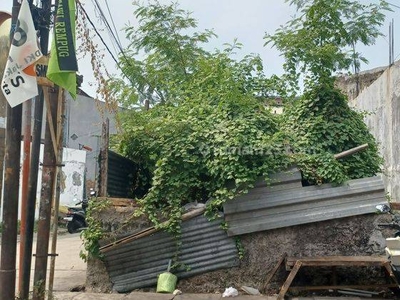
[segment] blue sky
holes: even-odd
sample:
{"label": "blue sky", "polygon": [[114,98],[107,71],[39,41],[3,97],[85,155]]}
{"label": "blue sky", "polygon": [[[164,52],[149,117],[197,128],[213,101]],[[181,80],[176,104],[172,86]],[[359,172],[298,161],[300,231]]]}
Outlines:
{"label": "blue sky", "polygon": [[[263,37],[265,32],[272,33],[281,25],[288,21],[295,12],[284,0],[195,0],[177,0],[181,8],[192,12],[194,18],[198,20],[198,30],[213,29],[218,36],[209,43],[208,47],[221,49],[224,43],[232,43],[236,37],[243,45],[243,49],[238,54],[238,58],[250,53],[259,53],[264,62],[266,75],[282,74],[283,59],[275,49],[263,46],[264,42]],[[123,0],[108,1],[110,10],[123,45],[127,43],[122,29],[128,22],[135,24],[132,2]],[[369,65],[362,65],[361,71],[387,65],[388,61],[388,37],[382,37],[377,40],[376,45],[369,47],[359,47],[359,51],[370,61]],[[396,60],[400,59],[400,35],[396,33],[400,31],[400,8],[392,6],[394,12],[388,12],[385,24],[380,30],[387,36],[389,23],[393,17],[395,24],[395,36],[399,37],[395,41],[395,54]],[[88,57],[79,61],[80,73],[84,75],[83,89],[89,94],[94,96],[94,87],[90,85],[94,80]],[[105,27],[98,18],[92,1],[86,0],[81,0],[89,14],[100,30]],[[119,73],[110,55],[104,50],[106,64],[110,73],[117,74]],[[12,0],[2,0],[0,4],[0,10],[11,11]],[[101,35],[113,51],[111,40],[106,31],[101,31]],[[106,0],[97,0],[108,18],[109,17],[105,3]],[[390,0],[394,4],[400,6],[400,0]],[[159,0],[163,3],[170,3],[166,0]],[[99,42],[100,48],[105,49]],[[366,0],[362,2],[371,2]],[[371,0],[376,2],[379,0]]]}

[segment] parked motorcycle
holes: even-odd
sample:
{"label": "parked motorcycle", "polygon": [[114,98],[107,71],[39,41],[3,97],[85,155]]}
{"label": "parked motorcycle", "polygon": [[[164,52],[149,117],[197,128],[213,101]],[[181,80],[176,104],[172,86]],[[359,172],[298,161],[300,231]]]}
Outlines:
{"label": "parked motorcycle", "polygon": [[76,233],[81,231],[87,228],[86,215],[86,210],[88,206],[89,199],[95,195],[95,191],[91,189],[90,194],[90,198],[78,202],[73,206],[69,206],[68,209],[66,216],[63,220],[67,221],[67,229],[69,233]]}
{"label": "parked motorcycle", "polygon": [[381,227],[385,227],[393,229],[397,230],[396,231],[394,234],[395,237],[400,237],[400,215],[393,213],[392,209],[388,205],[384,204],[381,204],[376,206],[377,210],[383,213],[389,213],[391,216],[392,217],[392,221],[388,223],[378,223],[377,225]]}

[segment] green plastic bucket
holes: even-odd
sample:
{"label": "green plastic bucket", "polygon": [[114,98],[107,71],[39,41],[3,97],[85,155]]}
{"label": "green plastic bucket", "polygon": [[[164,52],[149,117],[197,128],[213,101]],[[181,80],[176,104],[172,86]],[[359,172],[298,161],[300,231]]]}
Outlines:
{"label": "green plastic bucket", "polygon": [[177,281],[177,276],[169,272],[164,272],[166,273],[163,273],[158,276],[157,287],[157,293],[173,293],[173,290],[174,292]]}

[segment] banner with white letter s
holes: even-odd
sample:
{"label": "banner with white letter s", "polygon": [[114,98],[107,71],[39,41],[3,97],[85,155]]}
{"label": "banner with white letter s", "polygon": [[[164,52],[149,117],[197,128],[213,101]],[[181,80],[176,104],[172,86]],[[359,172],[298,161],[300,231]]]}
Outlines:
{"label": "banner with white letter s", "polygon": [[38,91],[35,68],[35,62],[43,56],[38,46],[36,32],[28,2],[27,0],[23,0],[20,9],[12,43],[10,49],[9,55],[2,80],[1,87],[6,99],[11,107],[14,107],[38,95]]}

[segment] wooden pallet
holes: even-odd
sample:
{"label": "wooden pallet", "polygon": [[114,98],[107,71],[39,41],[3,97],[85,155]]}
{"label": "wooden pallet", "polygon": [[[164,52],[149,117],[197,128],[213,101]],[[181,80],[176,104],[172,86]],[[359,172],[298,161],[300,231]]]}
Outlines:
{"label": "wooden pallet", "polygon": [[[285,260],[285,264],[286,270],[290,272],[287,277],[280,290],[277,300],[283,300],[285,295],[289,288],[295,290],[309,290],[342,289],[349,288],[353,289],[360,288],[358,289],[375,288],[399,288],[399,285],[390,265],[390,261],[385,257],[359,256],[336,256],[314,257],[303,257],[299,258],[283,256],[270,274],[264,286],[265,290],[270,281]],[[300,268],[305,266],[308,267],[332,267],[335,274],[335,267],[380,267],[385,271],[391,283],[385,284],[371,284],[367,286],[363,285],[338,285],[335,279],[335,275],[332,285],[324,286],[300,286],[292,287],[291,284]]]}

